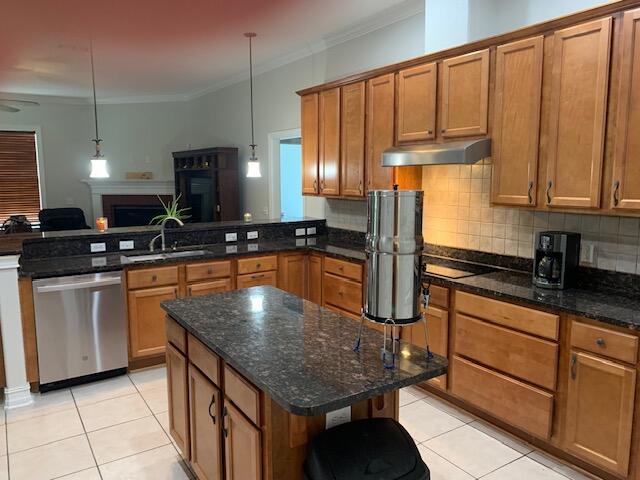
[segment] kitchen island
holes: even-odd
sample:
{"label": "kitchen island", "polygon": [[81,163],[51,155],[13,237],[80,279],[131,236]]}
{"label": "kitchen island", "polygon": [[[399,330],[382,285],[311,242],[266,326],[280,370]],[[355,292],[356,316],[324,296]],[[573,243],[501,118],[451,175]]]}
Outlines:
{"label": "kitchen island", "polygon": [[396,369],[384,369],[381,358],[382,334],[365,327],[360,352],[352,351],[359,324],[317,305],[272,287],[255,287],[221,294],[162,302],[167,314],[167,362],[171,434],[199,478],[221,478],[222,472],[230,479],[301,479],[303,462],[311,439],[332,424],[336,409],[353,420],[374,417],[398,418],[398,389],[446,374],[447,360],[438,356],[428,360],[424,350],[402,342]]}

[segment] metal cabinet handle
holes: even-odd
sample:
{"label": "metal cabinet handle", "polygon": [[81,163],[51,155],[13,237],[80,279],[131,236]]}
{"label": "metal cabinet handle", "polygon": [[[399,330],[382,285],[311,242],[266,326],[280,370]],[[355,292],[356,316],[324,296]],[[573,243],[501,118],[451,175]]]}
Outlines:
{"label": "metal cabinet handle", "polygon": [[358,189],[360,194],[364,193],[363,192],[363,183],[361,179],[359,182],[359,184]]}
{"label": "metal cabinet handle", "polygon": [[430,135],[432,135],[433,134],[433,130],[429,129],[428,131],[427,129],[427,134]]}
{"label": "metal cabinet handle", "polygon": [[553,183],[550,179],[550,181],[548,181],[547,189],[546,190],[547,204],[550,204],[552,200],[552,198],[550,192],[553,185]]}
{"label": "metal cabinet handle", "polygon": [[157,280],[157,275],[152,275],[151,281],[154,282],[158,281]]}
{"label": "metal cabinet handle", "polygon": [[316,192],[318,191],[318,183],[316,178],[313,183],[313,187],[315,193]]}
{"label": "metal cabinet handle", "polygon": [[192,296],[193,290],[192,292],[192,287],[190,286],[188,286],[188,295],[191,296]]}
{"label": "metal cabinet handle", "polygon": [[221,211],[221,206],[218,204],[216,207],[216,210],[219,214]]}
{"label": "metal cabinet handle", "polygon": [[534,182],[532,181],[530,181],[528,186],[528,190],[527,194],[528,196],[528,200],[529,204],[533,204],[532,189],[533,191]]}
{"label": "metal cabinet handle", "polygon": [[211,401],[209,405],[208,412],[210,417],[212,418],[213,424],[216,424],[216,417],[214,412],[213,415],[211,409],[215,404],[215,394],[212,394]]}
{"label": "metal cabinet handle", "polygon": [[261,267],[261,263],[257,263],[256,266],[256,268],[260,268]]}
{"label": "metal cabinet handle", "polygon": [[207,272],[208,274],[212,274],[213,273],[213,269],[212,267],[208,267]]}
{"label": "metal cabinet handle", "polygon": [[571,360],[570,368],[571,372],[571,379],[575,380],[577,376],[577,355],[572,353]]}
{"label": "metal cabinet handle", "polygon": [[606,343],[604,339],[602,337],[598,337],[596,340],[596,345],[600,347],[605,347]]}
{"label": "metal cabinet handle", "polygon": [[320,189],[321,191],[324,190],[325,186],[325,184],[324,180],[321,180],[320,183]]}
{"label": "metal cabinet handle", "polygon": [[226,419],[228,415],[227,409],[226,405],[224,408],[223,406],[222,423],[222,431],[225,438],[228,437],[228,430],[226,427]]}
{"label": "metal cabinet handle", "polygon": [[264,277],[266,275],[262,274],[256,274],[249,277],[252,279],[260,279]]}
{"label": "metal cabinet handle", "polygon": [[178,289],[176,288],[174,288],[174,293],[175,297],[178,297]]}
{"label": "metal cabinet handle", "polygon": [[614,183],[613,202],[615,207],[619,205],[619,195],[620,181],[616,180]]}

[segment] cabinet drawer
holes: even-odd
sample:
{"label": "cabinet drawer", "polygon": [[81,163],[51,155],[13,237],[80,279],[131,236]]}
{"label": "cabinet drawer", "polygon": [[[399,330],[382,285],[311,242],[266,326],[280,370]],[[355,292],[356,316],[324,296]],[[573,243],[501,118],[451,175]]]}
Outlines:
{"label": "cabinet drawer", "polygon": [[189,296],[193,296],[206,295],[215,293],[224,292],[232,290],[231,278],[225,278],[223,279],[215,280],[207,282],[203,282],[192,284],[187,286],[187,291]]}
{"label": "cabinet drawer", "polygon": [[357,282],[333,275],[325,272],[323,282],[323,298],[325,303],[334,306],[351,313],[359,316],[362,308],[362,284]]}
{"label": "cabinet drawer", "polygon": [[208,377],[215,385],[219,387],[221,386],[220,377],[220,358],[198,340],[190,334],[188,336],[189,361]]}
{"label": "cabinet drawer", "polygon": [[264,272],[277,269],[277,256],[266,256],[262,257],[255,257],[240,259],[238,261],[238,274],[247,274],[251,273]]}
{"label": "cabinet drawer", "polygon": [[458,357],[454,355],[450,378],[452,393],[457,396],[498,418],[520,429],[540,438],[549,440],[551,432],[554,396],[548,393]]}
{"label": "cabinet drawer", "polygon": [[247,288],[255,286],[266,285],[277,286],[277,276],[275,271],[267,271],[269,272],[240,275],[237,276],[237,289]]}
{"label": "cabinet drawer", "polygon": [[558,345],[554,343],[468,317],[457,313],[456,320],[455,353],[477,361],[482,364],[501,371],[550,390],[555,390],[558,358]]}
{"label": "cabinet drawer", "polygon": [[363,268],[361,264],[352,263],[329,257],[325,257],[324,267],[324,271],[330,273],[354,280],[358,282],[362,282],[362,276]]}
{"label": "cabinet drawer", "polygon": [[177,284],[178,282],[178,266],[169,266],[167,267],[162,267],[128,271],[127,277],[127,288],[132,289]]}
{"label": "cabinet drawer", "polygon": [[167,316],[166,319],[166,331],[167,341],[171,342],[180,352],[186,354],[187,350],[187,334],[185,329],[179,325],[176,321],[171,318]]}
{"label": "cabinet drawer", "polygon": [[224,391],[226,396],[255,424],[260,426],[260,394],[259,390],[246,380],[238,373],[229,366],[225,364],[224,369]]}
{"label": "cabinet drawer", "polygon": [[583,323],[573,320],[571,325],[571,346],[575,347],[625,362],[633,364],[637,363],[638,351],[638,337],[631,335]]}
{"label": "cabinet drawer", "polygon": [[186,282],[193,282],[207,279],[229,277],[231,276],[231,261],[221,261],[219,262],[213,262],[192,264],[186,265]]}
{"label": "cabinet drawer", "polygon": [[430,295],[429,300],[429,304],[435,306],[447,309],[449,308],[449,289],[441,286],[432,285],[429,289]]}
{"label": "cabinet drawer", "polygon": [[463,292],[456,291],[455,306],[457,311],[531,334],[554,340],[558,340],[559,316],[552,314],[516,305]]}

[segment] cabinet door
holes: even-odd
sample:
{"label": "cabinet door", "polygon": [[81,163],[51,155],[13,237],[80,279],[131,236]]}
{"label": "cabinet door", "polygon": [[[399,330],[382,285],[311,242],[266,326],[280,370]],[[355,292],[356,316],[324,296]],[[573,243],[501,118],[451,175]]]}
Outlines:
{"label": "cabinet door", "polygon": [[308,286],[306,299],[321,306],[322,304],[322,283],[323,261],[322,255],[309,255],[308,270]]}
{"label": "cabinet door", "polygon": [[339,169],[340,161],[340,88],[335,88],[330,90],[322,91],[320,95],[319,159],[320,179],[320,193],[324,195],[339,195],[340,181]]}
{"label": "cabinet door", "polygon": [[624,210],[629,209],[636,210],[640,209],[640,136],[637,132],[640,128],[640,9],[625,12],[623,22],[622,47],[620,55],[621,67],[618,96],[617,130],[613,166],[613,180],[611,204],[612,208]]}
{"label": "cabinet door", "polygon": [[301,97],[301,131],[302,167],[303,171],[302,186],[302,194],[319,194],[318,170],[319,130],[319,95],[315,93]]}
{"label": "cabinet door", "polygon": [[366,176],[368,190],[383,189],[391,189],[393,182],[393,167],[381,167],[381,157],[383,152],[394,145],[394,99],[395,95],[394,80],[394,74],[387,74],[367,81],[367,133],[366,137],[367,153]]}
{"label": "cabinet door", "polygon": [[197,296],[206,295],[223,292],[230,291],[232,290],[232,284],[230,278],[226,278],[222,279],[214,280],[207,282],[203,282],[187,285],[187,291],[189,296]]}
{"label": "cabinet door", "polygon": [[442,64],[443,72],[443,79],[441,101],[442,136],[447,138],[482,135],[487,134],[489,74],[489,50],[484,50],[444,60]]}
{"label": "cabinet door", "polygon": [[189,396],[191,455],[191,466],[199,480],[217,480],[222,479],[221,417],[220,419],[221,403],[220,392],[209,379],[204,376],[195,366],[189,364]]}
{"label": "cabinet door", "polygon": [[399,71],[397,78],[397,106],[396,129],[396,143],[415,142],[435,139],[436,103],[437,67],[436,62]]}
{"label": "cabinet door", "polygon": [[[448,311],[432,306],[428,308],[427,317],[427,338],[425,338],[425,323],[420,321],[410,327],[410,335],[411,343],[417,346],[424,348],[426,339],[428,339],[429,348],[434,353],[442,356],[447,357],[448,353]],[[446,374],[430,380],[429,379],[428,383],[446,390]]]}
{"label": "cabinet door", "polygon": [[278,288],[298,296],[304,298],[306,294],[307,274],[306,276],[307,254],[284,254],[279,257],[278,262]]}
{"label": "cabinet door", "polygon": [[277,276],[275,271],[270,271],[266,272],[252,274],[238,275],[236,284],[238,289],[246,288],[263,285],[270,285],[276,287],[277,285]]}
{"label": "cabinet door", "polygon": [[177,299],[177,286],[160,287],[129,291],[128,296],[130,347],[131,358],[135,359],[164,353],[166,340],[165,325],[165,313],[159,304],[163,301]]}
{"label": "cabinet door", "polygon": [[188,385],[188,380],[187,361],[185,356],[172,345],[168,343],[166,351],[167,386],[168,390],[169,424],[170,434],[178,446],[184,458],[190,459],[189,426]]}
{"label": "cabinet door", "polygon": [[492,155],[493,169],[492,201],[499,204],[536,206],[539,135],[542,81],[543,53],[543,37],[539,36],[497,47],[496,70],[496,81]]}
{"label": "cabinet door", "polygon": [[244,417],[242,413],[225,399],[224,413],[225,455],[225,480],[260,480],[262,476],[262,467],[261,462],[262,454],[260,430]]}
{"label": "cabinet door", "polygon": [[550,120],[548,129],[549,147],[545,191],[547,204],[551,206],[596,208],[600,206],[601,183],[609,70],[611,27],[611,17],[555,32],[554,41]]}
{"label": "cabinet door", "polygon": [[628,472],[635,397],[636,373],[635,369],[588,354],[572,350],[567,404],[566,447],[572,453],[590,462],[626,478]]}
{"label": "cabinet door", "polygon": [[341,166],[340,189],[340,195],[362,197],[364,193],[365,149],[365,82],[360,82],[342,87],[341,100],[342,104],[341,109],[342,114],[341,129]]}

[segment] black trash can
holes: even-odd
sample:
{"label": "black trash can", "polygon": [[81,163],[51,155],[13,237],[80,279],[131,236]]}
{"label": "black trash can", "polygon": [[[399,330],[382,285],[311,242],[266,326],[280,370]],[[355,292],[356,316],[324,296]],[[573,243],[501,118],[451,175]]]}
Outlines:
{"label": "black trash can", "polygon": [[313,439],[308,456],[303,466],[307,480],[430,480],[430,472],[422,459],[415,443],[406,430],[398,422],[388,418],[375,418],[346,423],[330,429]]}

